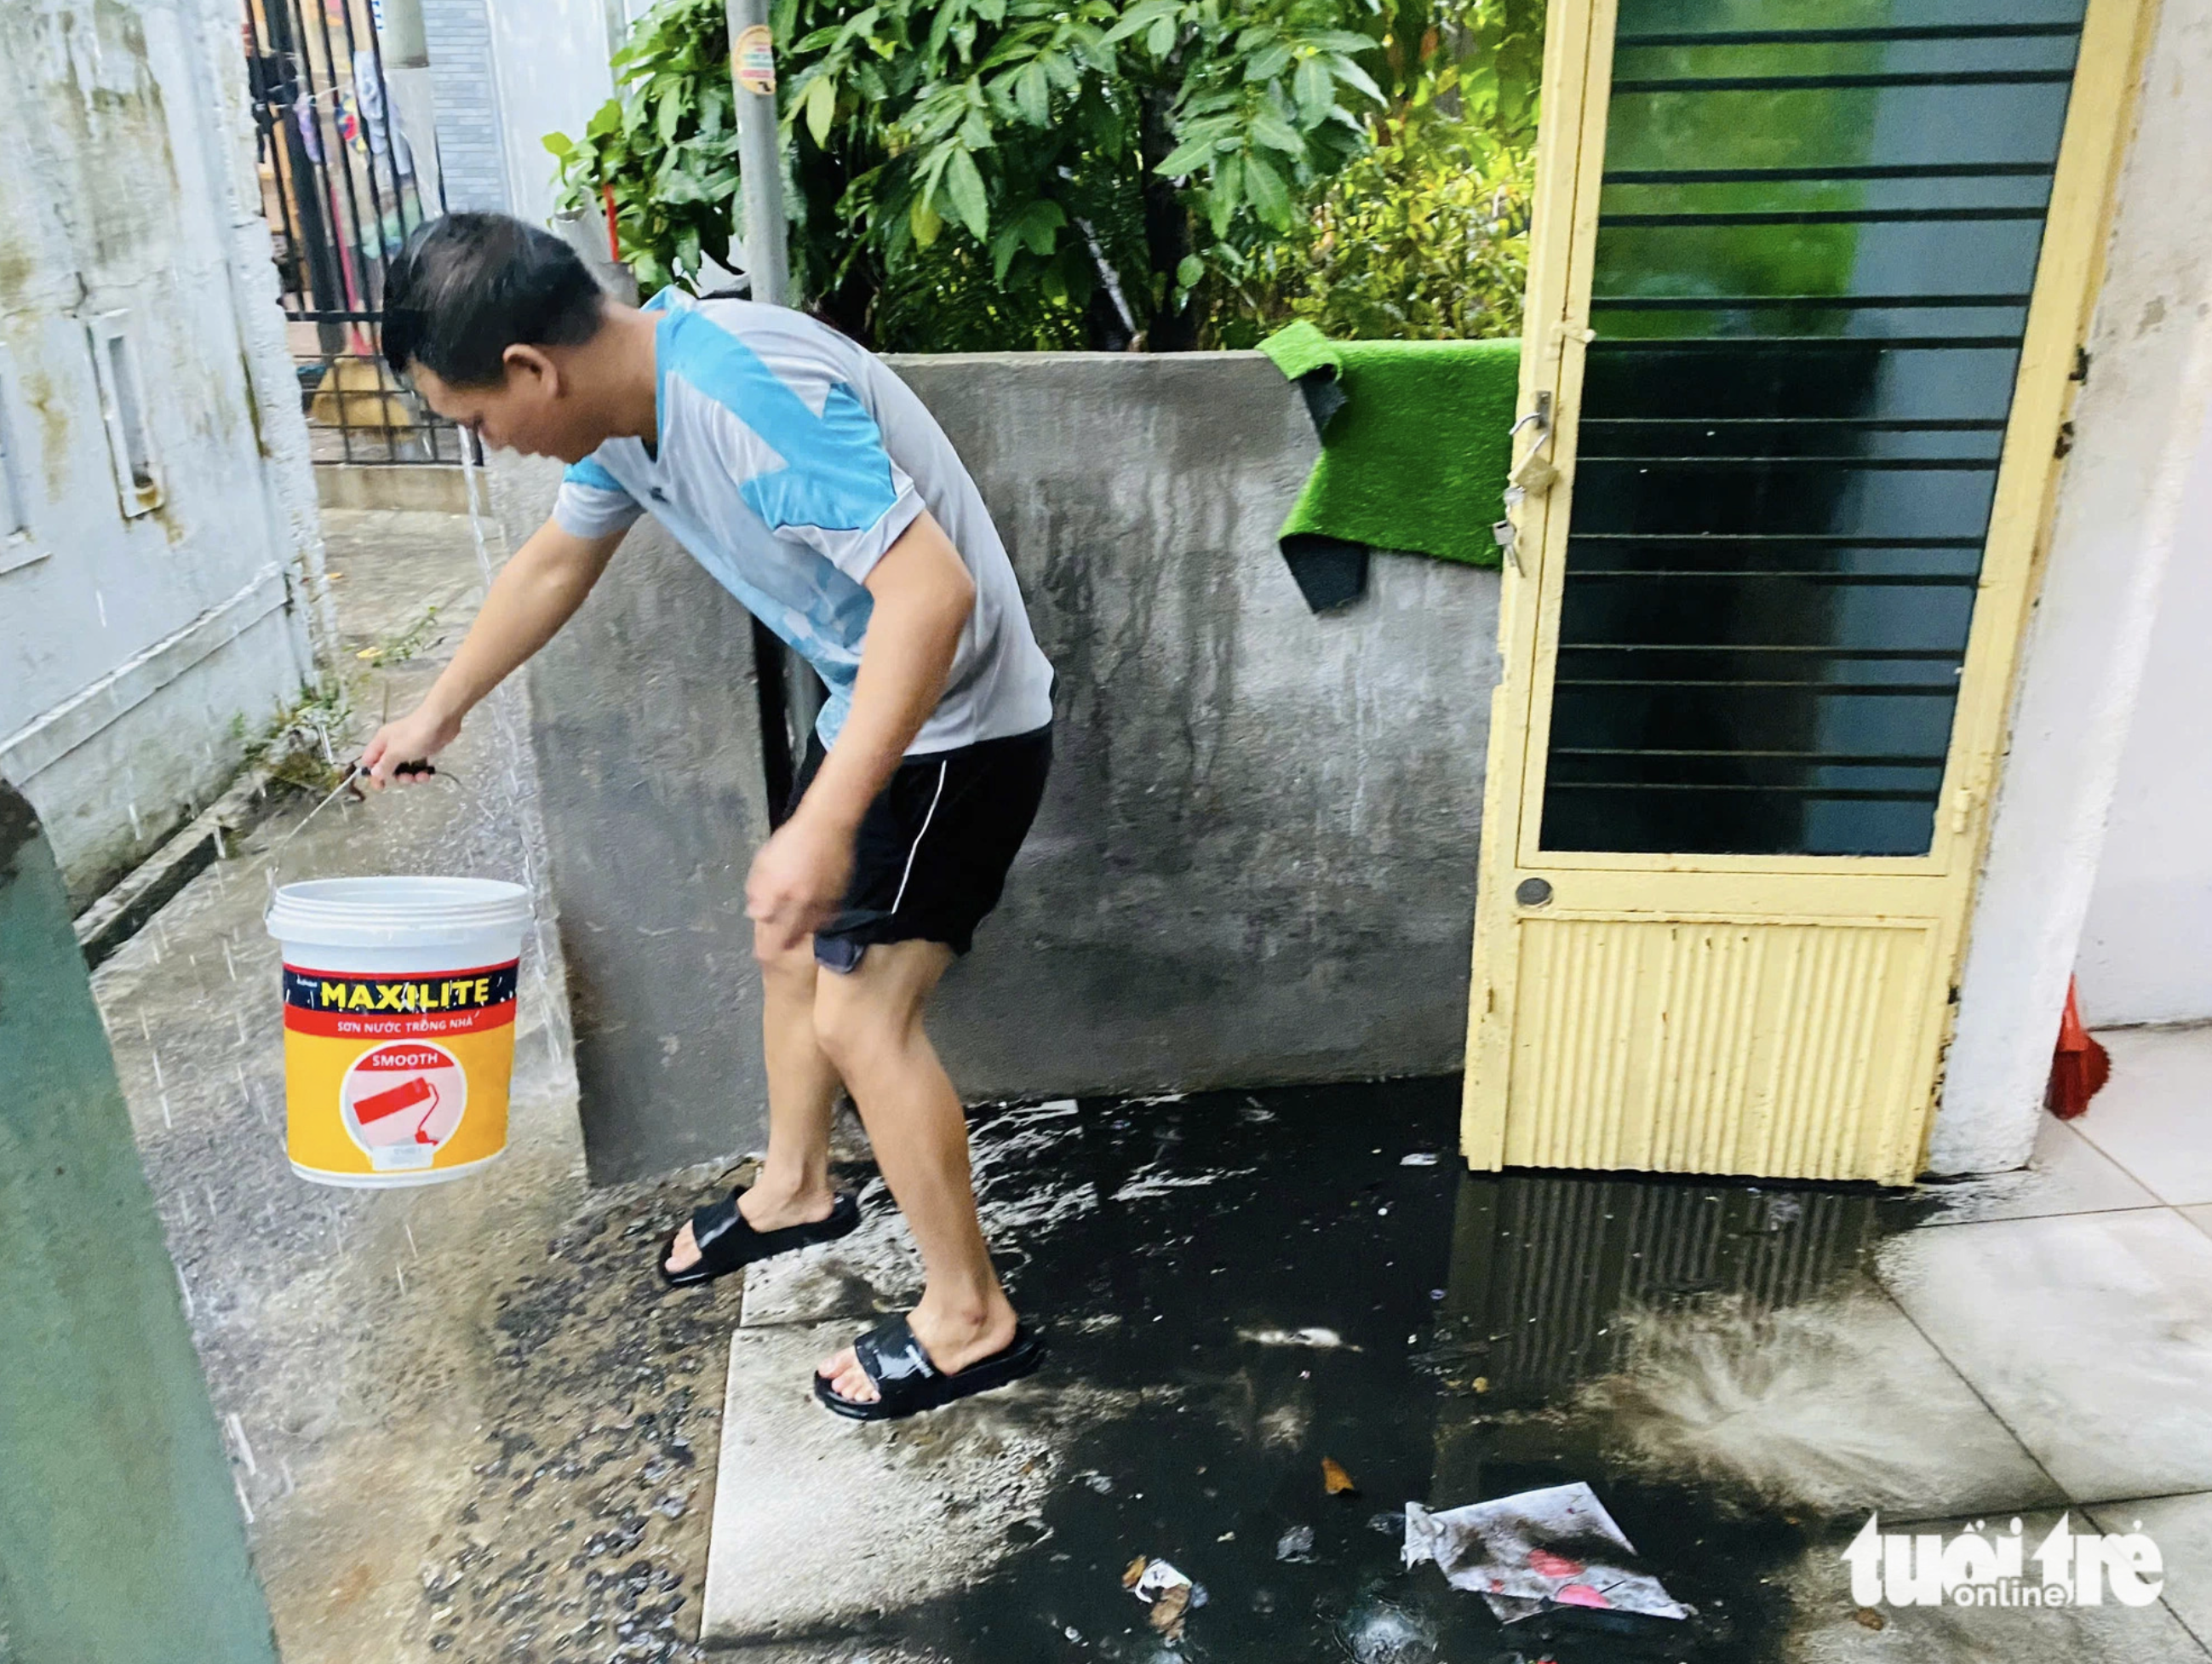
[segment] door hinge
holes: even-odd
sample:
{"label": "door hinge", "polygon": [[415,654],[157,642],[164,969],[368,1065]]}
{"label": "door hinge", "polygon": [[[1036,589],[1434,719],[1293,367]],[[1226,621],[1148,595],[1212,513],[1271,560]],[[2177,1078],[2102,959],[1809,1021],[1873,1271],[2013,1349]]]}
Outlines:
{"label": "door hinge", "polygon": [[2058,458],[2064,458],[2069,454],[2075,442],[2075,430],[2074,423],[2069,420],[2061,423],[2057,434],[2054,449],[2054,455]]}
{"label": "door hinge", "polygon": [[2069,378],[2071,381],[2086,385],[2088,379],[2092,356],[2085,346],[2076,345],[2073,367]]}

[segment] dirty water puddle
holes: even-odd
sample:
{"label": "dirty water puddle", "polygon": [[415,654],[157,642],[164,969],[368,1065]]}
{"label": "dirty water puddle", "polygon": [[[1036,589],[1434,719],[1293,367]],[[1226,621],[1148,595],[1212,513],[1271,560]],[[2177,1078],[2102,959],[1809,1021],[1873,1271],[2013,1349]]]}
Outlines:
{"label": "dirty water puddle", "polygon": [[[870,1314],[909,1302],[920,1282],[909,1239],[882,1201],[854,1238],[756,1273],[732,1368],[724,1464],[707,1634],[723,1644],[861,1643],[876,1660],[1336,1660],[1395,1664],[1468,1661],[1771,1660],[1795,1628],[1851,1618],[1838,1563],[1832,1604],[1793,1608],[1870,1508],[1951,1513],[2048,1502],[2048,1483],[1881,1292],[1869,1270],[1880,1240],[1925,1210],[1869,1190],[1536,1174],[1466,1176],[1453,1158],[1456,1080],[1197,1095],[1147,1105],[1076,1100],[976,1112],[978,1187],[1018,1305],[1047,1322],[1054,1355],[1036,1380],[895,1429],[823,1429],[799,1372]],[[1690,1618],[1559,1606],[1508,1624],[1431,1566],[1403,1563],[1407,1503],[1437,1510],[1583,1481]],[[731,1548],[791,1537],[731,1522],[796,1486],[810,1497],[811,1557]],[[1140,1580],[1161,1563],[1193,1586],[1165,1600]]]}

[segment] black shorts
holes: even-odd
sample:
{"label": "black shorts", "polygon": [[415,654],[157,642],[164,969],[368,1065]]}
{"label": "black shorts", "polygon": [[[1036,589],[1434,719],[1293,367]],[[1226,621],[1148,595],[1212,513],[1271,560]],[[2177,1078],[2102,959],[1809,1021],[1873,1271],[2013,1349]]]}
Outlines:
{"label": "black shorts", "polygon": [[[943,942],[962,954],[970,948],[975,930],[1000,899],[1006,877],[1039,808],[1051,760],[1051,728],[1048,725],[1027,734],[988,741],[946,753],[908,756],[865,813],[855,838],[854,870],[842,909],[814,938],[817,962],[836,972],[853,971],[869,945],[912,940]],[[817,737],[811,741],[790,800],[794,812],[825,758]]]}

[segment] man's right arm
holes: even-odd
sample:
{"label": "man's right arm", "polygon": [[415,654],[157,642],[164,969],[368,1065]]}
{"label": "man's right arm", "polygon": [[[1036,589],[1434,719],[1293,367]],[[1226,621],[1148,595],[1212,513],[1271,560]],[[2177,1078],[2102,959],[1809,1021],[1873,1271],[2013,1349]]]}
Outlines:
{"label": "man's right arm", "polygon": [[414,712],[380,728],[362,753],[362,764],[379,789],[390,783],[402,763],[426,760],[453,741],[467,713],[512,672],[538,651],[577,610],[603,573],[627,528],[593,538],[577,537],[550,519],[525,542],[498,575],[455,655]]}

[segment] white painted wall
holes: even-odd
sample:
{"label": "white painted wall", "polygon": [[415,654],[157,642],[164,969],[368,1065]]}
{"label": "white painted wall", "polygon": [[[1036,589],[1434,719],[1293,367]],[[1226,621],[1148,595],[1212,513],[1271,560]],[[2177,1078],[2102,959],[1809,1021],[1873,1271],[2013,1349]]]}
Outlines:
{"label": "white painted wall", "polygon": [[[0,301],[5,409],[14,480],[28,528],[0,547],[0,768],[38,807],[77,899],[87,899],[216,793],[235,768],[245,739],[312,674],[309,595],[319,587],[320,561],[304,424],[284,347],[267,230],[253,177],[236,12],[222,0],[42,0],[0,13]],[[161,500],[148,512],[128,515],[116,476],[89,324],[121,313],[137,363]]]}
{"label": "white painted wall", "polygon": [[2190,469],[2132,728],[2124,756],[2076,968],[2085,1017],[2097,1026],[2212,1020],[2212,424],[2207,424]]}
{"label": "white painted wall", "polygon": [[556,130],[575,136],[613,90],[610,58],[620,39],[621,15],[605,0],[487,0],[507,172],[508,211],[532,224],[545,226],[555,210],[554,159],[542,144],[544,135]]}
{"label": "white painted wall", "polygon": [[2073,414],[2077,440],[2063,469],[2040,591],[2015,694],[2010,742],[1975,905],[1946,1087],[1931,1137],[1929,1167],[1938,1173],[2000,1170],[2024,1163],[2036,1132],[2068,979],[2075,966],[2166,576],[2198,452],[2212,369],[2212,216],[2205,214],[2204,155],[2212,155],[2212,20],[2200,4],[2165,5],[2146,68],[2136,132],[2122,177],[2105,277],[2088,340],[2093,369]]}

